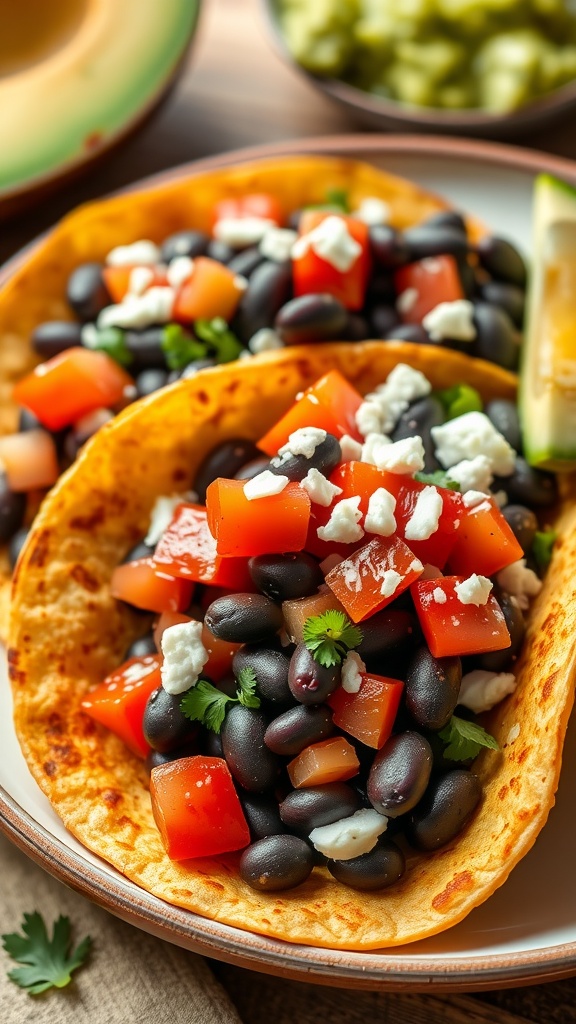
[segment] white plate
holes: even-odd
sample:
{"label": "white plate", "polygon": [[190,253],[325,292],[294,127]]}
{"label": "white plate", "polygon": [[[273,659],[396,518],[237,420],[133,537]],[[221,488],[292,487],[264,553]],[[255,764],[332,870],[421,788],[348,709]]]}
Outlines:
{"label": "white plate", "polygon": [[[382,953],[347,953],[286,944],[206,920],[166,904],[139,889],[72,839],[31,777],[19,749],[12,725],[10,695],[3,664],[0,690],[0,827],[48,870],[120,916],[183,946],[258,970],[348,987],[385,988],[481,988],[537,980],[548,980],[576,972],[576,875],[572,858],[576,852],[576,722],[569,729],[557,803],[537,843],[500,890],[459,925],[434,938]],[[535,172],[545,169],[576,182],[576,165],[535,154],[484,144],[439,140],[356,136],[261,148],[190,166],[188,171],[251,157],[316,150],[357,155],[442,193],[457,206],[469,211],[518,244],[525,253],[530,251],[531,194]]]}

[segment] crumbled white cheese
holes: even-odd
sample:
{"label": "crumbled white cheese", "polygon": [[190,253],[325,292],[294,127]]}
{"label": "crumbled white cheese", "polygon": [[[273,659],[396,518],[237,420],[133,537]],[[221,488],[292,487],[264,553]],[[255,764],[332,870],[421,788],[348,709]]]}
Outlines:
{"label": "crumbled white cheese", "polygon": [[365,532],[376,534],[385,537],[391,536],[396,530],[396,520],[394,514],[396,503],[396,498],[384,488],[377,488],[370,496],[364,523]]}
{"label": "crumbled white cheese", "polygon": [[366,665],[358,654],[354,651],[349,651],[346,656],[342,664],[341,677],[341,684],[343,689],[349,693],[355,693],[359,692],[362,680],[360,673],[366,672]]}
{"label": "crumbled white cheese", "polygon": [[259,249],[260,253],[266,258],[276,262],[284,262],[289,260],[293,246],[298,238],[297,232],[289,229],[273,227],[266,232],[260,242]]}
{"label": "crumbled white cheese", "polygon": [[362,445],[347,434],[344,434],[339,441],[341,449],[341,462],[360,461],[362,456]]}
{"label": "crumbled white cheese", "polygon": [[410,286],[399,294],[396,301],[396,309],[401,314],[408,314],[418,300],[419,294],[418,290]]}
{"label": "crumbled white cheese", "polygon": [[375,226],[389,223],[391,210],[389,204],[383,200],[377,197],[366,197],[361,200],[359,207],[351,214],[354,218],[360,220],[370,226]]}
{"label": "crumbled white cheese", "polygon": [[445,604],[447,601],[447,596],[444,590],[437,586],[433,591],[432,595],[435,603],[440,604]]}
{"label": "crumbled white cheese", "polygon": [[175,494],[168,496],[159,496],[156,500],[151,512],[148,530],[143,542],[149,546],[155,546],[158,542],[172,521],[176,508],[185,501],[189,501],[193,502],[197,500],[197,494],[194,492],[187,492],[184,494]]}
{"label": "crumbled white cheese", "polygon": [[316,849],[330,859],[339,860],[349,860],[369,852],[376,846],[379,836],[386,830],[388,822],[386,817],[371,809],[363,808],[350,816],[330,824],[314,828],[310,835],[310,840]]}
{"label": "crumbled white cheese", "polygon": [[317,536],[324,541],[332,541],[340,543],[352,543],[361,539],[364,535],[364,531],[358,524],[363,515],[359,508],[361,498],[358,495],[338,501],[334,506],[327,524],[317,529]]}
{"label": "crumbled white cheese", "polygon": [[257,354],[268,351],[279,349],[284,347],[283,342],[277,332],[270,328],[260,328],[250,339],[248,343],[248,347],[251,353]]}
{"label": "crumbled white cheese", "polygon": [[381,434],[382,415],[380,406],[374,401],[363,401],[357,410],[355,416],[355,422],[359,432],[365,439],[371,434]]}
{"label": "crumbled white cheese", "polygon": [[129,277],[128,292],[133,295],[142,295],[152,283],[154,279],[154,271],[148,266],[137,266],[132,269]]}
{"label": "crumbled white cheese", "polygon": [[497,575],[497,581],[503,590],[515,598],[518,606],[522,610],[527,610],[531,599],[539,593],[542,587],[542,582],[533,570],[526,567],[526,559],[523,558],[502,569]]}
{"label": "crumbled white cheese", "polygon": [[85,323],[81,329],[81,342],[83,347],[92,349],[98,347],[99,332],[94,323]]}
{"label": "crumbled white cheese", "polygon": [[276,495],[280,493],[285,489],[289,482],[289,477],[282,475],[276,475],[269,470],[265,470],[244,483],[243,491],[248,501]]}
{"label": "crumbled white cheese", "polygon": [[346,221],[338,216],[332,215],[325,218],[320,224],[307,234],[300,236],[293,246],[291,253],[293,259],[301,259],[311,249],[317,256],[325,261],[342,273],[348,272],[356,262],[362,252],[362,247],[350,233]]}
{"label": "crumbled white cheese", "polygon": [[455,584],[454,589],[459,601],[465,605],[473,605],[478,606],[485,605],[487,602],[493,587],[492,582],[486,577],[475,573],[460,583]]}
{"label": "crumbled white cheese", "polygon": [[513,673],[497,673],[481,670],[473,670],[462,677],[458,700],[458,704],[462,705],[477,713],[488,711],[510,694],[514,692],[516,687],[516,679]]}
{"label": "crumbled white cheese", "polygon": [[248,279],[244,276],[239,274],[234,276],[233,282],[234,286],[240,291],[243,292],[247,290],[249,284]]}
{"label": "crumbled white cheese", "polygon": [[162,685],[169,694],[176,695],[184,692],[195,685],[204,666],[208,660],[209,655],[202,642],[203,623],[194,620],[169,627],[162,633],[161,644],[164,660],[161,666],[161,673]]}
{"label": "crumbled white cheese", "polygon": [[114,417],[114,413],[109,409],[105,408],[100,408],[86,414],[74,422],[74,429],[77,435],[81,438],[87,438],[91,436]]}
{"label": "crumbled white cheese", "polygon": [[441,302],[423,317],[422,324],[429,335],[431,340],[435,342],[440,342],[446,339],[462,341],[473,341],[478,335],[473,321],[474,307],[470,301],[465,299],[459,299],[451,302]]}
{"label": "crumbled white cheese", "polygon": [[176,256],[169,264],[166,275],[169,284],[176,289],[180,287],[192,275],[194,268],[194,260],[187,256]]}
{"label": "crumbled white cheese", "polygon": [[489,459],[491,472],[500,475],[509,475],[514,471],[515,455],[514,450],[485,414],[476,410],[450,420],[445,423],[431,428],[431,432],[436,448],[436,456],[444,468],[450,468],[462,460],[482,455]]}
{"label": "crumbled white cheese", "polygon": [[502,508],[508,504],[508,495],[502,488],[492,495],[494,501],[496,505],[500,508]]}
{"label": "crumbled white cheese", "polygon": [[324,507],[328,507],[336,496],[342,493],[342,489],[328,480],[320,471],[315,468],[311,468],[304,479],[300,482],[300,486],[308,493],[311,501]]}
{"label": "crumbled white cheese", "polygon": [[379,578],[383,581],[380,590],[382,596],[387,598],[393,595],[404,578],[396,570],[388,569],[379,575]]}
{"label": "crumbled white cheese", "polygon": [[172,287],[156,286],[147,289],[142,295],[131,295],[129,292],[120,304],[105,307],[100,313],[97,320],[98,328],[116,326],[124,328],[142,328],[153,325],[166,323],[171,320],[176,293]]}
{"label": "crumbled white cheese", "polygon": [[483,455],[478,455],[472,459],[465,459],[450,468],[450,478],[459,484],[461,492],[483,492],[485,497],[489,492],[489,488],[493,478],[490,459]]}
{"label": "crumbled white cheese", "polygon": [[297,430],[290,434],[288,442],[279,448],[278,455],[282,457],[289,457],[303,455],[306,459],[311,459],[314,455],[316,448],[325,441],[327,435],[326,431],[320,428],[312,427],[305,427]]}
{"label": "crumbled white cheese", "polygon": [[435,486],[429,484],[419,493],[412,513],[406,524],[405,533],[405,539],[416,541],[427,540],[438,530],[440,517],[443,509],[443,502],[442,497]]}
{"label": "crumbled white cheese", "polygon": [[345,560],[334,552],[326,557],[323,561],[320,562],[320,568],[324,576],[327,576],[329,572]]}
{"label": "crumbled white cheese", "polygon": [[380,414],[380,424],[377,431],[386,434],[392,430],[402,415],[414,400],[427,396],[431,391],[431,384],[422,372],[414,369],[407,364],[399,363],[390,373],[386,381],[365,397],[365,401],[378,406]]}
{"label": "crumbled white cheese", "polygon": [[226,218],[219,219],[214,226],[213,234],[216,239],[234,248],[243,248],[259,243],[268,231],[277,226],[273,219],[254,217]]}
{"label": "crumbled white cheese", "polygon": [[157,264],[160,260],[161,256],[159,248],[150,240],[140,240],[131,244],[119,246],[112,249],[108,254],[106,258],[106,263],[111,266],[150,265]]}
{"label": "crumbled white cheese", "polygon": [[463,504],[468,508],[472,508],[486,501],[487,497],[486,493],[476,490],[470,489],[465,492],[462,497]]}
{"label": "crumbled white cheese", "polygon": [[371,433],[367,436],[361,452],[361,461],[368,464],[377,465],[380,457],[381,450],[392,443],[390,438],[383,434],[379,433]]}
{"label": "crumbled white cheese", "polygon": [[416,472],[424,469],[424,448],[420,436],[413,436],[385,445],[377,446],[373,454],[375,464],[379,470],[385,470],[397,475],[406,474],[412,475]]}

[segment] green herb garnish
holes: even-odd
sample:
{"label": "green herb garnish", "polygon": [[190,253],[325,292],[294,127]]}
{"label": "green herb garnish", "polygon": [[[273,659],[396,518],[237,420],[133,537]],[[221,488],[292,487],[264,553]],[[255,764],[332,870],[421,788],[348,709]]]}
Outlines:
{"label": "green herb garnish", "polygon": [[195,338],[179,324],[172,323],[166,325],[162,331],[161,346],[165,354],[167,366],[172,370],[181,370],[194,360],[206,358],[207,348],[205,344]]}
{"label": "green herb garnish", "polygon": [[85,937],[73,951],[71,947],[71,925],[68,917],[60,916],[54,924],[52,938],[49,938],[44,920],[38,912],[23,915],[22,930],[25,934],[13,933],[2,935],[3,948],[14,960],[23,965],[8,972],[9,979],[32,995],[41,993],[52,987],[62,988],[70,984],[72,972],[83,964],[89,952],[92,941],[90,936]]}
{"label": "green herb garnish", "polygon": [[543,572],[547,569],[552,557],[552,552],[554,544],[557,538],[557,532],[551,528],[544,531],[536,531],[532,546],[532,554],[539,570]]}
{"label": "green herb garnish", "polygon": [[347,190],[342,188],[333,188],[326,191],[326,205],[332,208],[335,208],[344,213],[349,213],[350,209],[349,198]]}
{"label": "green herb garnish", "polygon": [[362,641],[363,635],[360,629],[342,612],[330,609],[319,615],[306,618],[303,629],[303,640],[306,646],[312,653],[315,660],[325,667],[329,667],[340,664],[350,649],[358,646]]}
{"label": "green herb garnish", "polygon": [[237,677],[238,686],[235,697],[231,697],[205,680],[201,680],[183,695],[180,707],[185,716],[192,721],[199,721],[207,728],[216,733],[220,732],[225,716],[227,708],[230,703],[239,703],[246,707],[255,708],[260,708],[260,699],[255,693],[257,682],[254,670],[250,666],[240,670]]}
{"label": "green herb garnish", "polygon": [[473,411],[482,411],[483,407],[483,403],[480,394],[476,389],[465,383],[461,383],[443,391],[438,392],[437,396],[443,405],[449,420]]}
{"label": "green herb garnish", "polygon": [[438,470],[433,472],[429,473],[419,471],[414,474],[414,479],[420,483],[430,484],[452,490],[459,490],[460,485],[450,477],[448,472]]}
{"label": "green herb garnish", "polygon": [[123,367],[129,367],[133,361],[133,355],[127,347],[125,339],[125,332],[118,327],[109,327],[96,331],[94,338],[89,341],[87,345],[90,349],[98,351],[103,351]]}
{"label": "green herb garnish", "polygon": [[438,734],[440,738],[447,745],[444,751],[444,755],[447,759],[457,761],[465,761],[475,758],[483,747],[495,750],[500,749],[496,740],[478,724],[453,715],[449,722]]}
{"label": "green herb garnish", "polygon": [[198,337],[212,347],[217,363],[226,363],[237,359],[244,346],[230,329],[226,321],[219,316],[211,320],[201,319],[194,322],[194,330]]}

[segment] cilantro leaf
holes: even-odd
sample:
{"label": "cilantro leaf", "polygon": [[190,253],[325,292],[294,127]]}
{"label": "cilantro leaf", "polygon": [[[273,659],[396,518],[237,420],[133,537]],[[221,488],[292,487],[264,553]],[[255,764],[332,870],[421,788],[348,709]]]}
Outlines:
{"label": "cilantro leaf", "polygon": [[478,724],[453,715],[449,722],[437,735],[447,744],[443,754],[448,760],[463,761],[475,758],[483,747],[495,750],[500,749],[496,740]]}
{"label": "cilantro leaf", "polygon": [[482,411],[483,407],[482,399],[479,393],[476,389],[465,383],[461,383],[437,393],[438,397],[445,409],[448,420],[453,419],[472,411]]}
{"label": "cilantro leaf", "polygon": [[362,642],[363,636],[361,631],[344,613],[334,609],[330,609],[319,615],[306,618],[303,629],[303,640],[306,646],[312,653],[315,660],[325,667],[330,667],[340,664],[349,650],[357,646]]}
{"label": "cilantro leaf", "polygon": [[60,916],[53,926],[52,939],[49,938],[44,920],[38,912],[23,915],[22,930],[25,934],[13,933],[1,935],[4,950],[16,961],[24,966],[18,967],[8,972],[9,979],[33,995],[43,992],[52,987],[63,988],[71,982],[71,973],[83,964],[89,952],[92,942],[91,936],[85,937],[75,949],[71,949],[71,925],[68,917]]}
{"label": "cilantro leaf", "polygon": [[326,195],[326,205],[337,209],[344,213],[349,213],[350,209],[349,198],[347,190],[342,188],[332,188],[327,190]]}
{"label": "cilantro leaf", "polygon": [[167,366],[172,370],[181,370],[194,360],[205,358],[207,353],[206,344],[196,339],[179,324],[172,323],[166,325],[162,331],[161,346],[165,354]]}
{"label": "cilantro leaf", "polygon": [[230,696],[211,684],[206,680],[200,680],[184,694],[180,703],[180,708],[184,715],[192,721],[197,721],[215,733],[220,733],[229,704],[239,703],[246,707],[255,708],[260,708],[260,699],[255,692],[257,681],[254,671],[250,666],[239,671],[237,679],[238,685],[235,698]]}
{"label": "cilantro leaf", "polygon": [[437,470],[430,473],[419,471],[414,474],[414,479],[421,483],[430,484],[452,490],[459,490],[460,485],[455,481],[450,478],[449,473],[441,470]]}
{"label": "cilantro leaf", "polygon": [[211,346],[214,350],[214,354],[218,363],[224,363],[236,360],[244,347],[223,318],[217,317],[211,320],[203,319],[195,320],[194,329],[198,337]]}
{"label": "cilantro leaf", "polygon": [[125,332],[118,327],[109,327],[98,330],[97,328],[87,347],[93,350],[104,352],[117,362],[121,366],[126,367],[130,366],[133,361],[133,355],[126,345]]}
{"label": "cilantro leaf", "polygon": [[237,696],[237,700],[244,706],[258,708],[260,705],[260,698],[255,694],[257,682],[255,673],[253,668],[247,666],[239,671],[237,678],[238,685]]}
{"label": "cilantro leaf", "polygon": [[540,571],[543,572],[547,569],[552,557],[552,552],[554,544],[557,538],[557,532],[551,528],[544,531],[536,531],[532,546],[532,554]]}

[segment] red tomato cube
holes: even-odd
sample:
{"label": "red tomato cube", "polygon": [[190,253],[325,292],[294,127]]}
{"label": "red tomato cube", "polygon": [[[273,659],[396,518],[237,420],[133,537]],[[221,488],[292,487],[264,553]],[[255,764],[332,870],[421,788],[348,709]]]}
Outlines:
{"label": "red tomato cube", "polygon": [[287,413],[258,441],[258,447],[271,456],[276,455],[280,447],[285,444],[292,433],[301,428],[311,426],[323,429],[340,439],[345,433],[360,441],[360,436],[355,421],[355,415],[363,400],[358,391],[336,370],[332,370],[304,392]]}
{"label": "red tomato cube", "polygon": [[361,684],[358,693],[349,693],[341,686],[328,698],[327,702],[333,710],[333,723],[371,748],[380,749],[391,735],[401,698],[404,684],[401,680],[373,675],[369,673],[361,673]]}
{"label": "red tomato cube", "polygon": [[0,437],[0,462],[6,475],[8,484],[13,491],[22,492],[50,487],[55,483],[59,475],[58,458],[54,439],[47,431],[36,429]]}
{"label": "red tomato cube", "polygon": [[360,509],[364,515],[366,514],[370,497],[377,489],[383,488],[391,493],[397,499],[403,484],[402,476],[384,471],[371,464],[355,461],[350,461],[337,467],[330,476],[331,482],[342,489],[342,494],[337,496],[336,501],[351,497],[360,496]]}
{"label": "red tomato cube", "polygon": [[[121,303],[129,289],[131,276],[132,272],[138,264],[130,265],[107,266],[103,268],[102,274],[107,291],[110,296],[113,303]],[[151,266],[148,268],[152,272],[153,276],[148,287],[166,286],[168,283],[166,275],[166,269],[157,267]]]}
{"label": "red tomato cube", "polygon": [[295,789],[326,784],[337,781],[343,781],[358,774],[359,768],[359,761],[353,746],[343,737],[333,737],[308,746],[287,765],[288,774]]}
{"label": "red tomato cube", "polygon": [[296,483],[290,483],[278,494],[251,500],[244,493],[244,481],[219,478],[210,485],[207,491],[207,509],[209,530],[216,539],[216,550],[222,556],[248,556],[299,551],[304,548],[310,516],[310,499],[306,491]]}
{"label": "red tomato cube", "polygon": [[502,513],[492,500],[488,499],[469,509],[462,519],[448,562],[450,569],[455,574],[468,576],[475,572],[482,575],[491,576],[503,568],[522,558],[524,554],[523,550]]}
{"label": "red tomato cube", "polygon": [[401,299],[399,305],[401,318],[404,323],[420,324],[426,314],[443,302],[451,302],[465,297],[455,259],[449,255],[440,255],[417,261],[397,270],[394,276],[394,284],[399,297],[410,290],[409,295],[413,290],[413,300],[404,307]]}
{"label": "red tomato cube", "polygon": [[272,221],[279,226],[283,223],[283,212],[281,204],[275,196],[267,193],[253,193],[242,196],[226,198],[215,204],[213,215],[213,224],[224,219],[231,219],[258,218]]}
{"label": "red tomato cube", "polygon": [[377,537],[358,549],[328,573],[325,581],[344,607],[354,622],[359,622],[385,607],[395,599],[421,575],[423,565],[400,538],[393,536],[388,538]]}
{"label": "red tomato cube", "polygon": [[171,576],[158,569],[152,560],[147,558],[132,561],[119,566],[113,570],[110,587],[112,596],[138,608],[156,612],[172,611],[173,612],[184,611],[190,604],[193,592],[193,584],[187,580]]}
{"label": "red tomato cube", "polygon": [[152,770],[150,784],[153,814],[168,855],[172,860],[184,860],[201,857],[209,857],[243,848],[250,843],[250,834],[230,772],[224,759],[196,755],[158,766]]}
{"label": "red tomato cube", "polygon": [[130,659],[112,673],[95,689],[88,694],[81,704],[82,709],[95,721],[105,726],[117,735],[136,756],[145,758],[149,752],[150,748],[144,737],[142,726],[144,713],[149,696],[161,685],[160,667],[160,658],[154,654]]}
{"label": "red tomato cube", "polygon": [[206,507],[183,503],[177,507],[172,521],[156,547],[153,560],[155,564],[165,572],[199,583],[229,588],[243,592],[252,591],[254,587],[248,568],[247,558],[225,558],[217,554],[216,542],[208,527]]}
{"label": "red tomato cube", "polygon": [[460,529],[466,510],[461,494],[445,488],[435,488],[442,500],[442,507],[437,528],[428,539],[416,540],[406,538],[406,528],[414,512],[418,497],[429,485],[410,479],[403,483],[399,493],[395,514],[399,534],[414,553],[424,563],[431,563],[439,569],[443,569],[454,546],[458,542]]}
{"label": "red tomato cube", "polygon": [[462,604],[454,587],[468,577],[452,576],[438,579],[419,581],[412,586],[411,591],[415,607],[428,647],[434,657],[460,656],[504,649],[512,644],[501,608],[494,596],[490,595],[485,605]]}
{"label": "red tomato cube", "polygon": [[307,210],[301,215],[299,229],[301,237],[307,235],[328,218],[336,217],[345,223],[349,234],[360,246],[360,252],[348,270],[341,271],[330,262],[323,258],[310,246],[302,255],[292,257],[294,296],[310,294],[328,293],[338,299],[349,310],[360,310],[364,304],[371,265],[368,226],[355,218],[326,211]]}
{"label": "red tomato cube", "polygon": [[190,323],[197,319],[211,319],[220,317],[227,321],[231,320],[244,289],[239,277],[222,264],[208,257],[196,257],[194,263],[192,275],[181,285],[177,292],[173,312],[174,319],[186,323]]}

